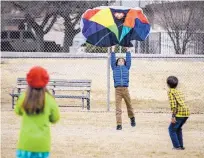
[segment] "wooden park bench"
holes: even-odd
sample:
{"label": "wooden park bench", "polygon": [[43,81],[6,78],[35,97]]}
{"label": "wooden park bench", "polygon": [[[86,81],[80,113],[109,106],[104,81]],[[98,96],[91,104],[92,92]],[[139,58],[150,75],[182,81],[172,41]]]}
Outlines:
{"label": "wooden park bench", "polygon": [[[47,88],[52,94],[55,98],[68,98],[81,99],[82,101],[82,107],[84,110],[84,100],[88,101],[87,102],[87,107],[86,105],[87,110],[90,110],[90,98],[91,84],[91,80],[75,80],[57,79],[50,79],[50,80],[47,85]],[[26,87],[28,86],[25,78],[17,78],[17,83],[15,87],[13,88],[11,93],[10,94],[12,97],[12,108],[14,108],[15,102],[18,98],[22,91],[25,91]],[[69,91],[79,91],[82,93],[80,94],[74,95],[67,92]]]}

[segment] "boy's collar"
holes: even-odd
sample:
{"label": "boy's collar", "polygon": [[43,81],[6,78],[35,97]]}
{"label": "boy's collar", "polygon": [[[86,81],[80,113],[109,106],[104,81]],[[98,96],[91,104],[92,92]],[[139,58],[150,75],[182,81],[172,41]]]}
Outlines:
{"label": "boy's collar", "polygon": [[170,88],[170,91],[176,91],[176,88]]}

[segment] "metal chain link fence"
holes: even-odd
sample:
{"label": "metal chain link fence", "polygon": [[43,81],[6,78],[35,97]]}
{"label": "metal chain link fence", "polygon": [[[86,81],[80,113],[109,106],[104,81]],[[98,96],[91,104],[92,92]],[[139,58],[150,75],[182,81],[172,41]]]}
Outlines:
{"label": "metal chain link fence", "polygon": [[[40,65],[46,68],[52,78],[63,79],[88,79],[92,80],[91,100],[91,109],[96,108],[106,110],[108,108],[114,109],[114,89],[112,75],[109,65],[108,49],[97,47],[87,44],[82,44],[82,36],[80,32],[79,24],[81,16],[87,9],[103,5],[109,5],[133,7],[141,7],[152,25],[152,30],[148,38],[143,42],[133,41],[132,56],[132,66],[130,72],[130,93],[134,107],[139,109],[164,110],[168,109],[166,79],[170,75],[177,75],[181,83],[178,87],[182,89],[187,97],[187,101],[195,113],[203,110],[203,94],[204,88],[201,86],[204,79],[204,73],[203,69],[204,65],[202,53],[204,54],[204,31],[203,27],[195,28],[194,22],[198,22],[196,18],[192,18],[192,21],[186,26],[181,26],[176,30],[166,30],[164,26],[168,23],[171,28],[172,18],[168,21],[158,21],[157,16],[163,10],[158,10],[159,6],[167,4],[161,1],[102,1],[62,1],[58,2],[52,1],[41,1],[37,2],[25,1],[3,1],[1,4],[1,21],[2,25],[1,30],[1,49],[3,58],[1,62],[2,76],[1,88],[2,90],[2,108],[10,108],[11,100],[9,94],[16,83],[17,77],[24,77],[29,69],[35,65]],[[182,2],[168,2],[169,12],[177,9],[175,3],[179,3],[180,9],[185,11],[185,16],[188,16],[188,9],[191,6],[189,2],[184,1]],[[58,99],[59,104],[68,106],[77,105],[81,105],[81,100],[63,99]],[[197,17],[203,17],[204,13],[201,7],[199,12],[190,10]],[[123,48],[117,47],[117,57],[124,56],[124,52]],[[199,2],[191,2],[198,6],[202,6]],[[175,19],[172,27],[178,26]],[[184,16],[180,12],[181,20]],[[194,29],[187,29],[194,26]],[[172,56],[169,60],[168,55]],[[176,55],[181,53],[182,56]],[[199,11],[199,7],[195,8]]]}

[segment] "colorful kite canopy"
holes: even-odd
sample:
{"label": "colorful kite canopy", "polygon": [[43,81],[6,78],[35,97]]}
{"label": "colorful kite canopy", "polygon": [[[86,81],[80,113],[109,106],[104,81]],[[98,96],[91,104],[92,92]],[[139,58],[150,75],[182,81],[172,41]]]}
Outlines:
{"label": "colorful kite canopy", "polygon": [[118,44],[122,46],[129,47],[133,46],[132,45],[131,41],[133,40],[144,41],[147,37],[149,35],[150,29],[150,25],[146,17],[143,13],[142,9],[138,8],[134,8],[114,7],[109,6],[107,7],[101,7],[87,10],[82,16],[81,23],[81,25],[82,33],[86,40],[86,42],[96,46],[107,47]]}

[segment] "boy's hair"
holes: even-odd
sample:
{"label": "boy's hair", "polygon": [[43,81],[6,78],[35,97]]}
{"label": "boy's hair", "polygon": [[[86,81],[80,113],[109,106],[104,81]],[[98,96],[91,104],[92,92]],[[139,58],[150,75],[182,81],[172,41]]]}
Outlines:
{"label": "boy's hair", "polygon": [[126,65],[126,60],[123,58],[121,57],[117,59],[116,62],[116,66],[118,66],[118,61],[121,59],[125,60],[124,61],[124,65]]}
{"label": "boy's hair", "polygon": [[176,88],[178,84],[178,78],[174,76],[169,76],[167,79],[167,83],[170,88]]}
{"label": "boy's hair", "polygon": [[39,113],[43,112],[45,103],[45,93],[47,93],[51,95],[47,89],[45,88],[33,88],[29,86],[27,89],[24,101],[22,106],[26,113],[29,114],[41,114]]}

